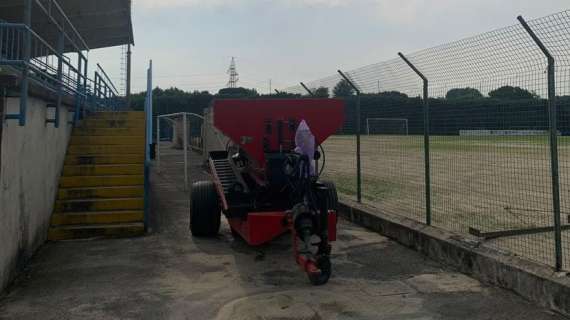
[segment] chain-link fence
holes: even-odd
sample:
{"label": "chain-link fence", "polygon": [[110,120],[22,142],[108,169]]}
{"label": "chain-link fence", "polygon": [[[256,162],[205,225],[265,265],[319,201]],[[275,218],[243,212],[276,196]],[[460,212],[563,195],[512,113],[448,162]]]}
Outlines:
{"label": "chain-link fence", "polygon": [[570,10],[527,22],[521,18],[515,25],[444,45],[424,50],[322,79],[283,90],[292,93],[303,94],[310,90],[312,95],[341,97],[347,100],[345,126],[325,143],[327,162],[327,178],[336,182],[341,194],[359,199],[388,213],[405,216],[423,222],[485,240],[486,244],[562,269],[570,270],[570,200],[570,122]]}

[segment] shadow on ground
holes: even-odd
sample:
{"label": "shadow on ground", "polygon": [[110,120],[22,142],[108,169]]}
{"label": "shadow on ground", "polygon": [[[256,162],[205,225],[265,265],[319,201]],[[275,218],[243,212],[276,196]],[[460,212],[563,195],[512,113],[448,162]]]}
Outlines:
{"label": "shadow on ground", "polygon": [[[239,239],[234,239],[225,222],[217,239],[194,239],[188,232],[189,199],[183,187],[183,170],[178,152],[162,157],[163,170],[153,170],[152,179],[154,233],[145,237],[130,239],[79,241],[48,243],[38,253],[22,276],[0,300],[0,319],[216,319],[220,320],[261,319],[469,319],[565,319],[559,315],[538,307],[507,291],[483,286],[477,281],[448,269],[379,235],[342,221],[339,226],[339,238],[333,249],[333,276],[327,285],[313,288],[294,262],[288,235],[259,248],[251,248]],[[205,177],[203,170],[197,164],[190,169],[193,180]]]}

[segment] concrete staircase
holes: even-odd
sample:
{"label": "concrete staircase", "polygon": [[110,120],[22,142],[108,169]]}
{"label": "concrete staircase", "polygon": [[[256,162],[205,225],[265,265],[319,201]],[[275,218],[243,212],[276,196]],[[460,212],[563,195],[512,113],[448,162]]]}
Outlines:
{"label": "concrete staircase", "polygon": [[93,114],[84,120],[81,126],[74,129],[68,149],[48,235],[48,240],[61,240],[100,237],[106,238],[135,236],[144,234],[144,160],[145,138],[145,120],[143,112],[101,112]]}

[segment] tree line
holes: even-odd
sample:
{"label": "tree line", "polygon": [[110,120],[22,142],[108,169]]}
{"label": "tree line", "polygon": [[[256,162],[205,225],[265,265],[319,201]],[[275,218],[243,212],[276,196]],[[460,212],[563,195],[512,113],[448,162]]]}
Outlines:
{"label": "tree line", "polygon": [[[547,101],[536,94],[520,87],[504,86],[491,91],[485,97],[479,90],[472,88],[454,88],[449,90],[444,98],[430,98],[431,130],[432,134],[455,135],[461,130],[548,130],[548,116]],[[260,95],[255,89],[239,88],[225,88],[214,94],[207,91],[196,91],[190,92],[174,88],[162,89],[157,87],[153,91],[154,115],[182,112],[203,113],[204,108],[208,107],[213,99],[240,98],[300,98],[309,96],[282,92],[271,95]],[[396,91],[361,94],[361,126],[365,126],[367,118],[397,118],[408,119],[410,135],[423,133],[423,103],[420,97],[410,97],[404,93]],[[341,79],[333,89],[331,95],[326,87],[311,89],[315,97],[325,98],[332,97],[345,99],[346,103],[345,114],[346,121],[342,131],[350,135],[355,132],[356,124],[355,91],[347,82]],[[570,95],[557,98],[559,126],[561,132],[566,135],[570,135]],[[132,104],[135,110],[144,110],[145,91],[132,96]]]}

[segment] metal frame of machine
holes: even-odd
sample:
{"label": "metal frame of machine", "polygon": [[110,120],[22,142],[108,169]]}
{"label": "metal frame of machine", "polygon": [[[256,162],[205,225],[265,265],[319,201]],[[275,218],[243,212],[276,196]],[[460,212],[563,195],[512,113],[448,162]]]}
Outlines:
{"label": "metal frame of machine", "polygon": [[307,274],[312,284],[319,285],[326,283],[331,275],[330,242],[336,240],[337,210],[338,200],[334,184],[320,181],[319,176],[324,166],[324,151],[308,155],[301,152],[295,142],[298,128],[303,121],[307,124],[316,146],[321,146],[325,139],[336,132],[344,121],[344,103],[339,99],[228,99],[214,101],[210,110],[213,114],[213,126],[229,139],[225,151],[209,151],[208,166],[212,177],[212,181],[199,181],[192,186],[191,195],[190,229],[194,236],[214,236],[219,232],[221,213],[225,215],[235,237],[243,238],[249,245],[256,246],[262,245],[287,232],[291,231],[295,260]]}

